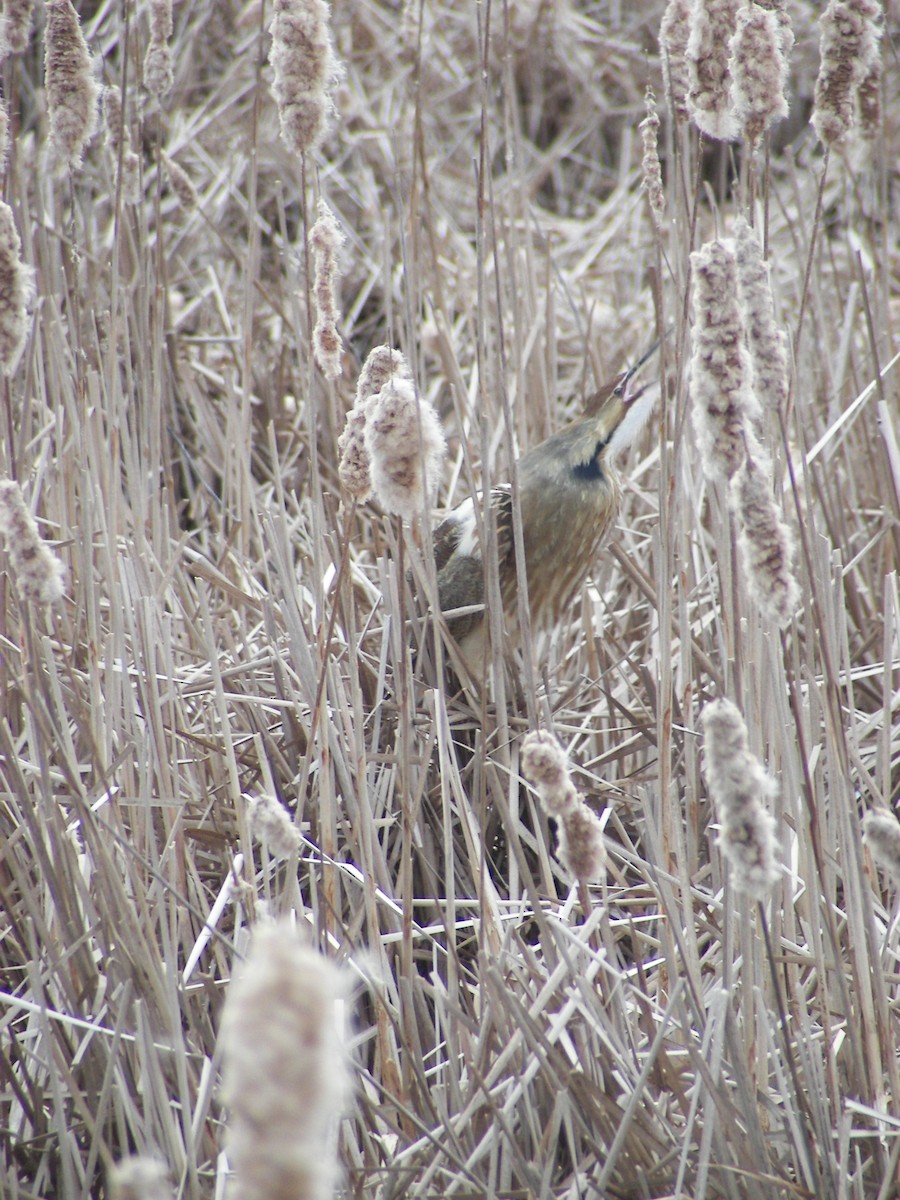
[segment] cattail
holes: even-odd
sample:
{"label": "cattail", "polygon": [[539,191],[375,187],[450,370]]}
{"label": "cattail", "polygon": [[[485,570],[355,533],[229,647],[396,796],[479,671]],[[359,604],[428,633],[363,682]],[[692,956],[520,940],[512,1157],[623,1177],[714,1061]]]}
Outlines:
{"label": "cattail", "polygon": [[49,119],[49,135],[50,143],[57,157],[71,168],[77,168],[81,162],[85,145],[96,130],[98,89],[93,73],[91,58],[81,30],[78,16],[70,0],[47,0],[45,43],[45,81]]}
{"label": "cattail", "polygon": [[277,860],[284,860],[297,851],[302,843],[302,835],[289,813],[277,798],[266,793],[254,798],[249,798],[249,821],[251,833],[256,840],[265,846],[269,853]]}
{"label": "cattail", "polygon": [[31,271],[21,262],[21,246],[12,211],[5,202],[0,201],[0,372],[8,376],[13,372],[23,349],[28,330],[28,305],[32,290]]}
{"label": "cattail", "polygon": [[603,838],[602,825],[596,814],[585,804],[581,803],[574,810],[563,815],[559,827],[559,844],[557,853],[561,863],[572,876],[583,883],[598,883],[605,877],[607,856]]}
{"label": "cattail", "polygon": [[555,737],[546,731],[531,731],[523,741],[521,751],[521,766],[524,777],[535,786],[542,804],[549,814],[555,817],[573,811],[583,802],[569,776],[567,757],[563,749]]}
{"label": "cattail", "polygon": [[780,628],[788,625],[799,604],[800,590],[793,568],[794,547],[792,534],[773,498],[771,472],[765,455],[755,445],[753,454],[748,454],[731,482],[731,502],[738,519],[738,546],[750,595],[763,617]]}
{"label": "cattail", "polygon": [[144,83],[149,93],[159,99],[171,90],[174,80],[171,52],[169,41],[173,31],[172,0],[150,0],[149,13],[150,34],[148,47],[144,60],[143,69]]}
{"label": "cattail", "polygon": [[738,292],[752,368],[753,390],[762,408],[775,412],[782,410],[788,395],[787,337],[777,326],[768,268],[755,232],[745,219],[739,217],[734,226]]}
{"label": "cattail", "polygon": [[338,440],[338,448],[340,456],[339,469],[339,476],[342,488],[351,496],[363,503],[372,493],[372,486],[369,457],[366,447],[364,434],[367,416],[365,407],[354,407],[348,414],[345,427]]}
{"label": "cattail", "polygon": [[343,489],[362,503],[373,492],[369,456],[365,441],[365,429],[369,404],[391,378],[412,379],[403,354],[386,345],[373,348],[367,357],[358,380],[354,407],[348,414],[345,427],[338,441],[338,449],[340,453],[339,476]]}
{"label": "cattail", "polygon": [[900,823],[889,808],[878,806],[866,812],[863,818],[863,839],[876,863],[891,875],[896,883],[900,884]]}
{"label": "cattail", "polygon": [[124,1159],[113,1168],[110,1178],[110,1191],[112,1200],[172,1200],[173,1192],[165,1165],[155,1159],[141,1155],[135,1155]]}
{"label": "cattail", "polygon": [[338,252],[344,239],[331,210],[324,201],[320,201],[318,218],[310,231],[309,240],[315,267],[314,296],[317,313],[317,318],[313,333],[314,355],[319,366],[326,378],[335,379],[341,374],[342,341],[337,329],[336,273]]}
{"label": "cattail", "polygon": [[661,168],[658,151],[658,132],[660,123],[653,91],[648,86],[645,98],[647,115],[640,124],[643,151],[642,164],[642,187],[647,195],[655,226],[660,228],[665,205]]}
{"label": "cattail", "polygon": [[0,18],[0,62],[11,54],[22,54],[27,48],[31,31],[34,0],[5,0],[3,7],[3,14]]}
{"label": "cattail", "polygon": [[40,537],[36,523],[27,508],[18,482],[3,479],[0,483],[0,533],[5,539],[10,571],[21,598],[37,604],[50,605],[61,599],[64,593],[64,566]]}
{"label": "cattail", "polygon": [[734,114],[745,139],[753,145],[774,122],[787,116],[788,105],[784,94],[788,75],[788,61],[784,51],[785,39],[775,14],[752,2],[738,12],[737,29],[731,44],[732,95]]}
{"label": "cattail", "polygon": [[187,172],[164,152],[162,152],[162,160],[166,170],[170,185],[182,208],[189,211],[197,207],[199,203],[199,197],[196,189]]}
{"label": "cattail", "polygon": [[140,178],[140,161],[138,156],[132,149],[130,131],[124,120],[121,92],[117,86],[111,85],[103,89],[103,111],[107,142],[117,165],[121,160],[121,181],[122,197],[125,203],[133,204],[138,203],[141,197]]}
{"label": "cattail", "polygon": [[861,133],[864,139],[871,142],[878,135],[881,125],[881,104],[882,70],[880,53],[875,58],[860,83],[857,92],[857,99]]}
{"label": "cattail", "polygon": [[274,72],[273,94],[278,110],[282,137],[289,149],[299,154],[316,149],[322,140],[333,108],[328,91],[341,73],[334,55],[329,24],[329,8],[322,0],[275,0],[275,14],[270,27],[272,38],[269,60]]}
{"label": "cattail", "polygon": [[691,27],[692,0],[669,0],[661,21],[659,38],[662,56],[667,99],[672,117],[677,121],[686,121],[690,115],[689,98],[691,76],[687,56]]}
{"label": "cattail", "polygon": [[565,869],[583,884],[600,881],[605,874],[606,854],[601,823],[594,812],[587,806],[571,780],[566,754],[556,738],[546,731],[531,731],[523,740],[521,754],[522,773],[536,789],[541,803],[547,813],[559,821],[559,837],[558,856]]}
{"label": "cattail", "polygon": [[821,19],[820,66],[815,86],[812,122],[819,138],[828,148],[842,142],[852,126],[856,91],[866,79],[878,54],[880,31],[878,24],[881,10],[876,0],[831,0]]}
{"label": "cattail", "polygon": [[765,805],[777,792],[776,784],[749,749],[746,725],[738,708],[728,700],[720,699],[706,705],[701,714],[706,777],[721,827],[719,843],[732,868],[735,888],[755,899],[762,899],[779,876],[776,853],[775,822]]}
{"label": "cattail", "polygon": [[446,451],[446,444],[437,414],[430,403],[420,400],[412,380],[398,376],[388,380],[374,399],[367,402],[367,418],[364,430],[365,447],[369,457],[372,486],[379,501],[386,510],[411,520],[433,499]]}
{"label": "cattail", "polygon": [[370,398],[380,392],[386,383],[393,379],[411,379],[409,368],[405,358],[402,353],[386,345],[380,345],[371,350],[364,363],[357,382],[355,406],[362,407]]}
{"label": "cattail", "polygon": [[222,1016],[223,1095],[230,1112],[228,1127],[228,1154],[235,1181],[230,1200],[270,1200],[279,1197],[301,1200],[332,1200],[337,1182],[336,1127],[348,1095],[349,1073],[343,1015],[343,981],[337,968],[321,955],[303,945],[297,933],[284,922],[256,928],[246,963],[230,984]]}
{"label": "cattail", "polygon": [[691,118],[702,133],[714,139],[731,140],[738,136],[739,130],[731,105],[731,75],[729,65],[729,48],[737,24],[738,0],[694,0],[691,17],[691,30],[687,53],[691,84],[688,99]]}
{"label": "cattail", "polygon": [[9,117],[8,108],[5,100],[0,96],[0,173],[4,172],[6,168],[9,149]]}
{"label": "cattail", "polygon": [[736,255],[730,242],[713,239],[691,255],[693,282],[693,353],[691,361],[690,389],[694,406],[694,422],[704,469],[708,477],[729,479],[735,474],[744,458],[747,420],[754,412],[755,403],[750,387],[749,359],[743,341],[744,331],[738,304]]}

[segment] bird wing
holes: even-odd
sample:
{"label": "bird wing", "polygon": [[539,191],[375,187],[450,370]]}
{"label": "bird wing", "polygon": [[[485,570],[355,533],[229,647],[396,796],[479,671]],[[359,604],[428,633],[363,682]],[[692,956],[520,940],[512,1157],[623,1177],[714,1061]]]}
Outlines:
{"label": "bird wing", "polygon": [[[454,509],[433,531],[433,544],[438,581],[438,595],[441,610],[447,612],[484,603],[484,569],[474,501],[467,499]],[[501,581],[514,578],[514,568],[511,575],[513,548],[511,489],[508,485],[497,485],[490,490],[490,503],[494,511]],[[449,628],[458,642],[476,628],[483,619],[483,613],[475,612],[450,619]],[[509,588],[504,586],[504,607],[507,607]]]}

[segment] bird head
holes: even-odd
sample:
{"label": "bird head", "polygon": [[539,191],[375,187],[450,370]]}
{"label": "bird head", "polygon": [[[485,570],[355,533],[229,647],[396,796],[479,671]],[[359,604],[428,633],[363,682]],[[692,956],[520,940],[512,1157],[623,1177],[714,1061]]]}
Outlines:
{"label": "bird head", "polygon": [[602,473],[602,465],[610,463],[621,450],[631,443],[646,423],[659,391],[651,385],[632,387],[633,370],[621,374],[617,381],[596,393],[588,403],[584,414],[569,427],[570,441],[569,452],[572,466],[578,473],[586,476]]}

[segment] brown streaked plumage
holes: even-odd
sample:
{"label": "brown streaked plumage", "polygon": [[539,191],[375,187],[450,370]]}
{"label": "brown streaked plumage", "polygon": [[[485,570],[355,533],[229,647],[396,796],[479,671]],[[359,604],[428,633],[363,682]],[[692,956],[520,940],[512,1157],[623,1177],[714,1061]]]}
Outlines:
{"label": "brown streaked plumage", "polygon": [[[517,464],[517,472],[530,612],[535,625],[558,621],[580,588],[594,562],[601,543],[616,518],[621,500],[621,482],[613,461],[616,451],[630,442],[645,420],[654,399],[643,388],[632,393],[627,389],[633,370],[593,397],[582,416],[523,455]],[[484,604],[484,575],[474,502],[470,497],[451,512],[434,530],[434,547],[440,608],[444,613]],[[497,485],[490,490],[490,502],[495,514],[500,580],[505,622],[514,632],[517,621],[517,577],[512,518],[512,493],[509,485]],[[483,610],[448,618],[448,625],[474,678],[480,678],[484,667],[485,623]]]}

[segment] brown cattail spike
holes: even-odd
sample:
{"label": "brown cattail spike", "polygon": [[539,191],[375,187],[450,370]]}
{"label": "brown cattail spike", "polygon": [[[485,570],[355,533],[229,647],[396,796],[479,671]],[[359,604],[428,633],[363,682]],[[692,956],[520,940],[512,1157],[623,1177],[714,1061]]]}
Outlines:
{"label": "brown cattail spike", "polygon": [[46,7],[47,20],[45,38],[45,81],[50,131],[50,143],[57,157],[71,168],[77,168],[81,162],[85,146],[96,130],[98,87],[94,77],[91,57],[83,36],[78,16],[70,0],[48,0]]}
{"label": "brown cattail spike", "polygon": [[693,286],[693,353],[691,361],[690,389],[694,408],[694,419],[703,466],[708,477],[730,479],[738,470],[745,456],[745,433],[748,417],[754,414],[756,406],[750,387],[750,364],[744,342],[744,329],[738,304],[736,260],[731,242],[713,240],[691,255]]}
{"label": "brown cattail spike", "polygon": [[738,708],[725,698],[708,703],[701,713],[706,777],[721,825],[720,845],[732,868],[734,887],[755,899],[763,899],[780,874],[776,858],[775,822],[765,806],[777,791],[776,785],[749,749],[746,725]]}

